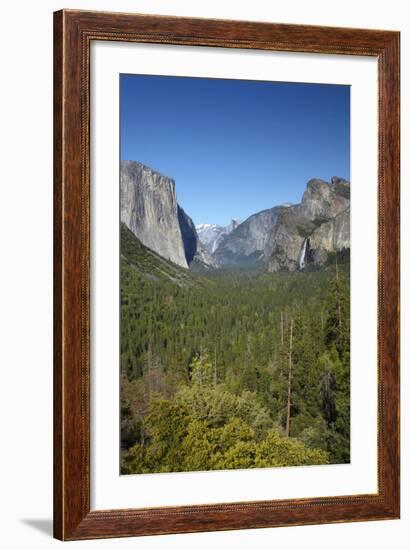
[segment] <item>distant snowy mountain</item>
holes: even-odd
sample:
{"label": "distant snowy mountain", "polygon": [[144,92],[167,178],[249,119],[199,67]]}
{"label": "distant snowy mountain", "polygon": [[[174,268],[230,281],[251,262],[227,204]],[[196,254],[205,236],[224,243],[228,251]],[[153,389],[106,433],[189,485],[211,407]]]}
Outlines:
{"label": "distant snowy mountain", "polygon": [[241,221],[233,219],[227,226],[222,226],[215,224],[200,224],[196,226],[196,230],[200,241],[208,253],[213,254],[217,248],[223,237],[230,233],[240,225]]}

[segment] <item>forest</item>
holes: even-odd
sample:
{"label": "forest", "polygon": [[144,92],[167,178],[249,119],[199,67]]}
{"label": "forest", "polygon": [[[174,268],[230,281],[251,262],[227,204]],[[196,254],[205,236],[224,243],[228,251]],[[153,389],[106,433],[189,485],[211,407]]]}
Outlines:
{"label": "forest", "polygon": [[180,268],[149,251],[123,226],[121,238],[121,473],[126,474],[349,463],[350,459],[350,308],[349,275],[350,265],[348,251],[331,255],[324,267],[297,272],[267,273],[263,269],[190,271]]}

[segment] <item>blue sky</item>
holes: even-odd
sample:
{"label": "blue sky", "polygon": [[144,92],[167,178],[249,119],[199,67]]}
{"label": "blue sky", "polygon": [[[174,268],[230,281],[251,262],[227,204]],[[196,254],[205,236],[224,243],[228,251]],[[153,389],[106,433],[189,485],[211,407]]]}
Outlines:
{"label": "blue sky", "polygon": [[310,84],[135,75],[120,75],[120,108],[121,158],[141,162],[175,179],[178,202],[196,223],[214,223],[225,225],[233,218],[245,219],[253,213],[286,202],[299,203],[309,178],[318,177],[328,181],[334,175],[350,179],[350,90],[349,86]]}

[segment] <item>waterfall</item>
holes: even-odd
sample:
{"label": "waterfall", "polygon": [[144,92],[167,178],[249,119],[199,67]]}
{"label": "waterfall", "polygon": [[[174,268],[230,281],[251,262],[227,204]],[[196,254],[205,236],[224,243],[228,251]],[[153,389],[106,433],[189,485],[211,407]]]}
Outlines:
{"label": "waterfall", "polygon": [[298,263],[298,270],[300,271],[304,269],[306,265],[306,253],[308,242],[308,238],[305,238],[302,245],[299,256]]}

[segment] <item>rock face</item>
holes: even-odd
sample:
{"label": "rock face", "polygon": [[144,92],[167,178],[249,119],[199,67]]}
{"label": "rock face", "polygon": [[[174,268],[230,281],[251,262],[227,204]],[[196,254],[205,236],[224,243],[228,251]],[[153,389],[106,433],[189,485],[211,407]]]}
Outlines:
{"label": "rock face", "polygon": [[217,267],[233,267],[266,264],[268,271],[291,270],[289,271],[303,270],[310,264],[320,265],[326,262],[329,253],[350,248],[350,183],[346,180],[333,176],[331,183],[318,179],[313,179],[308,182],[301,203],[295,205],[287,203],[252,215],[229,233],[218,237],[212,256]]}
{"label": "rock face", "polygon": [[303,227],[304,220],[300,218],[298,210],[299,206],[298,205],[279,210],[275,223],[272,228],[264,250],[264,258],[268,266],[268,271],[290,270],[293,271],[298,269],[298,263],[304,240],[312,227]]}
{"label": "rock face", "polygon": [[328,222],[323,224],[316,230],[312,234],[309,240],[310,246],[314,251],[313,261],[320,264],[326,261],[329,252],[332,252],[350,248],[350,208],[347,208]]}
{"label": "rock face", "polygon": [[280,212],[264,251],[265,260],[269,271],[288,270],[294,271],[303,269],[309,264],[322,265],[326,260],[329,253],[339,251],[350,248],[350,183],[346,180],[334,176],[330,183],[317,179],[313,179],[309,181],[301,203]]}
{"label": "rock face", "polygon": [[197,253],[198,243],[199,242],[197,233],[196,232],[195,226],[192,220],[178,204],[177,208],[178,216],[178,220],[181,232],[183,242],[185,257],[188,264],[192,262],[194,258]]}
{"label": "rock face", "polygon": [[331,184],[319,179],[313,179],[308,182],[306,190],[302,198],[302,201],[299,207],[299,213],[301,217],[311,220],[331,219],[344,210],[350,205],[350,185],[347,181],[333,176]]}
{"label": "rock face", "polygon": [[263,260],[264,254],[264,250],[273,227],[277,219],[278,213],[281,207],[276,207],[271,209],[265,210],[251,216],[246,220],[240,224],[231,232],[221,238],[213,256],[215,260],[215,264],[219,267],[243,266],[257,263]]}
{"label": "rock face", "polygon": [[225,234],[229,234],[239,226],[242,222],[241,220],[237,219],[232,219],[230,223],[224,228],[225,230]]}
{"label": "rock face", "polygon": [[198,264],[202,264],[203,267],[209,266],[213,266],[214,262],[212,257],[208,252],[199,239],[197,231],[192,219],[188,216],[184,210],[178,205],[178,219],[181,231],[185,251],[185,255],[188,265],[195,261]]}
{"label": "rock face", "polygon": [[177,202],[174,180],[140,163],[132,161],[122,161],[120,179],[120,208],[121,220],[144,246],[177,265],[186,268],[191,264],[205,268],[247,267],[260,264],[265,265],[268,271],[289,270],[303,270],[310,264],[320,265],[326,262],[329,253],[350,248],[350,182],[334,176],[330,183],[319,179],[313,179],[308,182],[300,205],[284,204],[254,214],[244,221],[234,220],[226,227],[210,224],[195,226],[193,221]]}
{"label": "rock face", "polygon": [[[193,246],[192,241],[194,237],[190,234],[190,225],[183,212],[179,213],[179,208],[177,203],[174,180],[159,173],[140,163],[132,161],[122,161],[120,173],[120,219],[143,244],[164,258],[180,266],[187,268],[188,264],[186,250],[190,256]],[[184,243],[183,232],[186,239],[186,244]],[[180,218],[182,222],[182,229],[180,225]]]}

